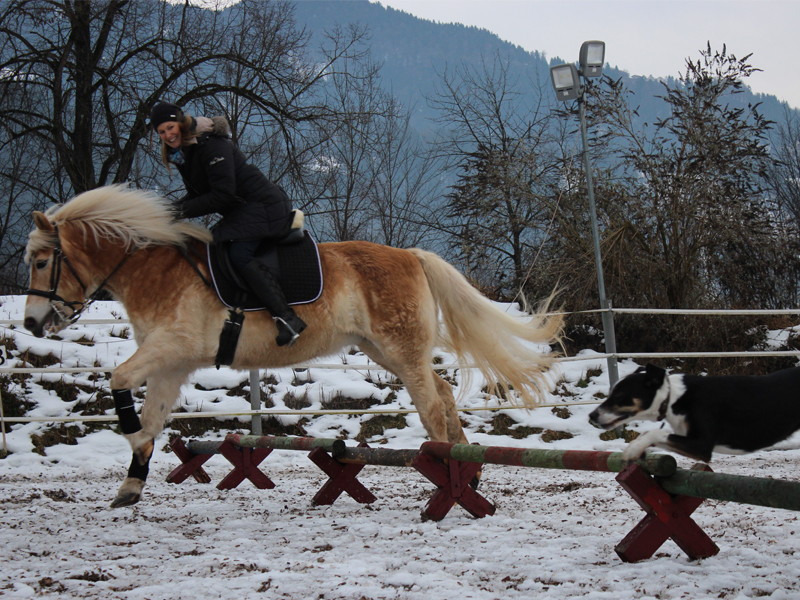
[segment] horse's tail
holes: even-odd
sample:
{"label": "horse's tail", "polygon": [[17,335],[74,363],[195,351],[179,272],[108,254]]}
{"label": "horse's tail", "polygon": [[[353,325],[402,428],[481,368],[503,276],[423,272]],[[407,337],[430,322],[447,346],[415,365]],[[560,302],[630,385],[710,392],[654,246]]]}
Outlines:
{"label": "horse's tail", "polygon": [[411,249],[421,264],[444,322],[444,329],[440,329],[440,343],[442,347],[454,353],[462,364],[473,363],[487,381],[489,392],[504,398],[510,389],[518,393],[525,405],[531,408],[537,406],[551,387],[545,373],[555,361],[555,355],[533,345],[561,344],[563,317],[559,315],[545,315],[553,296],[549,297],[527,321],[507,314],[482,295],[451,265],[435,254],[418,249]]}

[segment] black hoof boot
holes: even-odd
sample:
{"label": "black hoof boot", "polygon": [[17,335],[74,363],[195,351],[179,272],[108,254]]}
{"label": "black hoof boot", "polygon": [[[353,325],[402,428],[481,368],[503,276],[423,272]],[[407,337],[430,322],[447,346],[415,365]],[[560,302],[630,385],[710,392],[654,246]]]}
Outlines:
{"label": "black hoof boot", "polygon": [[474,476],[471,480],[469,484],[470,486],[473,490],[477,490],[479,488],[481,481],[481,474],[480,472]]}
{"label": "black hoof boot", "polygon": [[151,439],[143,446],[134,452],[134,457],[138,464],[143,467],[148,465],[153,453],[154,449],[154,441],[155,440]]}

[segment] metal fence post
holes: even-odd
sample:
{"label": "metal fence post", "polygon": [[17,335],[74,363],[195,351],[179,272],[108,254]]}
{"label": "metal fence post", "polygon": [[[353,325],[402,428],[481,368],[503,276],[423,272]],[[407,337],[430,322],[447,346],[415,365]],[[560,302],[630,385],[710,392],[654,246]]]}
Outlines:
{"label": "metal fence post", "polygon": [[[251,369],[249,373],[250,381],[250,398],[251,410],[261,410],[260,385],[260,371],[257,369]],[[262,429],[261,414],[254,414],[251,418],[251,433],[256,436],[262,436]]]}

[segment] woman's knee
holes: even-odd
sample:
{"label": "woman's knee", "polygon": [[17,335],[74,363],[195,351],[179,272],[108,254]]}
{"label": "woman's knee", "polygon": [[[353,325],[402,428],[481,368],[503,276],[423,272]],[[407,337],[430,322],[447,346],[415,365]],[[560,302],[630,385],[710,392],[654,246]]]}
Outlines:
{"label": "woman's knee", "polygon": [[258,240],[252,241],[235,241],[230,243],[229,250],[229,255],[231,263],[236,270],[239,271],[252,261],[259,244]]}

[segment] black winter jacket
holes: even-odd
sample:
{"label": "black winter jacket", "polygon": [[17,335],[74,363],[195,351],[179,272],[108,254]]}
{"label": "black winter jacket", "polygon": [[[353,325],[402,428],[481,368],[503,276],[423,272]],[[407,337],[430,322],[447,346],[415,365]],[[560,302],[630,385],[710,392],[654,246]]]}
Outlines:
{"label": "black winter jacket", "polygon": [[292,211],[290,198],[281,187],[267,179],[258,168],[248,163],[245,156],[228,136],[228,125],[224,118],[215,117],[213,129],[196,137],[197,143],[186,145],[181,148],[185,158],[183,164],[175,164],[184,182],[187,193],[175,206],[182,217],[189,218],[218,213],[223,216],[212,229],[215,241],[248,240],[267,238],[279,239],[287,234],[291,225]]}

